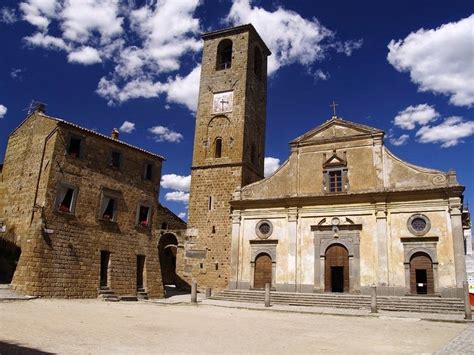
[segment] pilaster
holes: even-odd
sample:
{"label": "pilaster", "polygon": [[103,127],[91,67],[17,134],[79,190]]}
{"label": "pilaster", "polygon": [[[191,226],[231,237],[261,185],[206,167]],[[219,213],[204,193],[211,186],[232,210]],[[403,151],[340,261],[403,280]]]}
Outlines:
{"label": "pilaster", "polygon": [[229,289],[238,289],[238,281],[239,259],[240,234],[241,218],[241,214],[240,210],[234,210],[232,213],[232,220],[231,243],[231,257],[230,274]]}
{"label": "pilaster", "polygon": [[449,211],[451,220],[451,224],[453,241],[454,261],[455,265],[456,285],[456,288],[462,289],[463,283],[466,279],[465,259],[464,252],[464,241],[461,214],[462,216],[462,210],[461,199],[458,197],[449,198]]}
{"label": "pilaster", "polygon": [[289,284],[288,287],[289,287],[288,291],[296,292],[297,290],[297,241],[297,233],[298,215],[298,211],[297,207],[290,207],[287,212],[288,214],[288,274],[294,284],[293,285]]}
{"label": "pilaster", "polygon": [[376,227],[376,234],[377,256],[377,286],[381,287],[388,286],[388,270],[387,235],[387,208],[386,203],[376,203],[375,207]]}

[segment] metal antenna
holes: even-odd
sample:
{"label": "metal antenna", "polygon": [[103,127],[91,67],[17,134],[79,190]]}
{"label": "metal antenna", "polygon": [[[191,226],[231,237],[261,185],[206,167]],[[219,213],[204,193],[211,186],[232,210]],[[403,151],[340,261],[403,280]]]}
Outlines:
{"label": "metal antenna", "polygon": [[27,111],[27,115],[29,115],[34,112],[38,110],[42,112],[44,112],[46,104],[39,101],[33,100],[32,99],[28,107],[22,110],[25,111]]}

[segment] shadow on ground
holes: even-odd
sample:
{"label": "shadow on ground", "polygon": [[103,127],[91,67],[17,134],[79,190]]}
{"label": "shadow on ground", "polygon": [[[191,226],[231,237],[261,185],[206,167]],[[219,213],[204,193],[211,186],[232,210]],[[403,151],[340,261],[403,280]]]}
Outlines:
{"label": "shadow on ground", "polygon": [[9,343],[4,341],[0,341],[0,354],[3,355],[45,355],[54,354],[52,353],[46,352],[36,349],[23,346],[13,343]]}

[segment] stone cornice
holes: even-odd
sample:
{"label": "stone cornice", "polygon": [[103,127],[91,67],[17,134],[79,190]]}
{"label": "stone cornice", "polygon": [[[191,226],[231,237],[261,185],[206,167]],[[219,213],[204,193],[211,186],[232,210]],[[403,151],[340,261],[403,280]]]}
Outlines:
{"label": "stone cornice", "polygon": [[378,191],[342,194],[331,194],[308,196],[287,196],[279,198],[267,199],[257,199],[231,200],[230,205],[235,209],[256,208],[277,207],[321,205],[344,204],[369,202],[371,203],[409,201],[424,199],[460,197],[464,190],[464,186],[459,186],[444,187],[428,189],[392,191]]}

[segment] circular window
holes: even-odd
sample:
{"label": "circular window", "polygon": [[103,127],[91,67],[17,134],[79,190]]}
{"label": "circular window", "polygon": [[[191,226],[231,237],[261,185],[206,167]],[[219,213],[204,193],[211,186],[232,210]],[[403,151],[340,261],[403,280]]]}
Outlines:
{"label": "circular window", "polygon": [[256,226],[256,233],[259,238],[263,239],[267,239],[272,234],[273,228],[273,227],[270,221],[266,220],[262,220],[258,222]]}
{"label": "circular window", "polygon": [[429,219],[424,215],[420,214],[416,214],[416,215],[411,216],[408,221],[408,228],[412,234],[419,236],[426,234],[430,229],[431,225]]}

